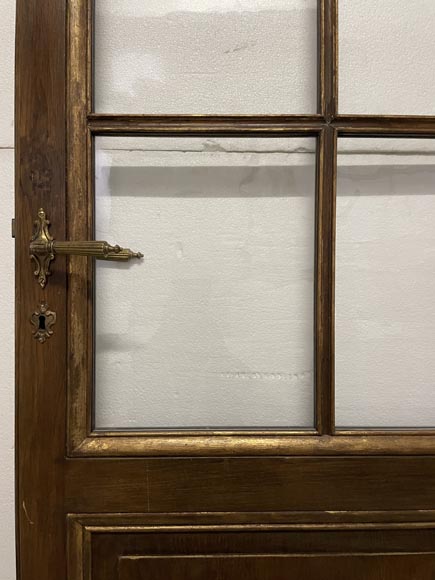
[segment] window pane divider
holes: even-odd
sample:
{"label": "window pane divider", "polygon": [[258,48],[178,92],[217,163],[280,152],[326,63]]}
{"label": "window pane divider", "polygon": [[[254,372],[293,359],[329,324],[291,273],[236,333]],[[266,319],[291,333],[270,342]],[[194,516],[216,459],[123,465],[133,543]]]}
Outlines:
{"label": "window pane divider", "polygon": [[366,137],[371,134],[379,136],[402,135],[409,137],[415,136],[419,137],[424,136],[433,137],[435,133],[435,117],[375,116],[354,116],[338,115],[328,120],[323,115],[301,116],[215,116],[211,115],[199,116],[112,115],[89,114],[87,118],[88,127],[93,134],[103,135],[108,134],[145,134],[149,133],[174,134],[185,132],[189,133],[208,134],[279,133],[287,132],[302,133],[316,133],[329,126],[337,130],[342,134]]}
{"label": "window pane divider", "polygon": [[337,163],[337,131],[330,125],[321,132],[317,149],[317,189],[316,212],[316,278],[315,301],[315,349],[316,421],[318,433],[330,435],[334,434],[334,288],[335,284],[334,275],[335,247],[335,194]]}
{"label": "window pane divider", "polygon": [[[241,136],[278,137],[297,135],[317,137],[317,216],[315,317],[316,430],[280,431],[265,435],[241,433],[237,443],[226,433],[219,433],[214,444],[210,434],[161,434],[93,431],[91,412],[93,394],[90,368],[79,381],[73,372],[69,378],[70,406],[68,448],[72,455],[149,455],[178,453],[183,454],[275,454],[279,455],[400,454],[405,453],[431,455],[435,446],[435,429],[334,429],[334,304],[335,208],[338,136],[369,137],[435,137],[435,116],[338,115],[338,0],[319,0],[318,21],[318,96],[319,114],[303,115],[149,115],[101,114],[92,112],[93,72],[92,47],[93,25],[92,0],[69,1],[69,78],[68,82],[69,130],[68,147],[70,154],[68,185],[78,195],[68,208],[70,215],[73,208],[82,208],[91,225],[93,208],[92,141],[96,135],[203,136]],[[84,302],[88,301],[89,317],[92,310],[87,286],[80,289]],[[88,336],[90,327],[82,327],[83,336]],[[74,312],[70,301],[70,312]]]}

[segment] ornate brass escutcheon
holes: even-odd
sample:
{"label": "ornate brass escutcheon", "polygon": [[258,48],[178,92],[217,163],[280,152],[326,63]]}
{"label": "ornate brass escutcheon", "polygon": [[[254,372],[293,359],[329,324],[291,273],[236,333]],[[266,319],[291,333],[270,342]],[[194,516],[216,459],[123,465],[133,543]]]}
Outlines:
{"label": "ornate brass escutcheon", "polygon": [[56,313],[48,309],[48,305],[45,303],[41,303],[38,309],[32,314],[31,318],[31,322],[34,327],[33,336],[38,342],[43,343],[52,336],[54,332],[52,328],[56,321]]}
{"label": "ornate brass escutcheon", "polygon": [[123,248],[118,245],[111,245],[105,241],[55,241],[49,231],[50,222],[46,218],[45,211],[41,208],[38,212],[38,219],[34,222],[35,228],[30,244],[30,255],[35,264],[34,274],[43,289],[46,285],[48,276],[50,275],[50,262],[54,260],[56,255],[71,255],[90,256],[100,260],[123,261],[127,261],[133,258],[142,258],[143,254],[139,252],[134,252],[127,248]]}

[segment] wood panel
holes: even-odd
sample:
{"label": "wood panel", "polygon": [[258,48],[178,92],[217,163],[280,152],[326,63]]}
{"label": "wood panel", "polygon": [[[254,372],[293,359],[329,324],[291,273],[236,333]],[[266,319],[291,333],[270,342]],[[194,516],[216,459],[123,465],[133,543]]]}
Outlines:
{"label": "wood panel", "polygon": [[337,556],[293,556],[289,555],[265,556],[200,556],[163,558],[159,557],[120,557],[117,579],[122,580],[189,580],[196,579],[219,580],[238,580],[242,579],[261,580],[268,578],[275,580],[287,580],[292,577],[301,580],[310,580],[314,578],[322,578],[322,580],[368,580],[372,579],[383,580],[398,580],[402,578],[424,580],[432,580],[435,574],[435,554],[377,555],[344,555]]}
{"label": "wood panel", "polygon": [[[320,435],[332,435],[335,429],[334,382],[334,331],[335,325],[334,302],[335,229],[336,187],[337,159],[337,133],[330,125],[322,133],[319,140],[318,148],[316,222],[316,266],[315,335],[316,347],[315,351],[316,373],[316,414],[317,430]],[[335,106],[334,91],[334,86],[332,82],[325,96],[329,107]]]}
{"label": "wood panel", "polygon": [[[409,580],[410,578],[429,579],[435,570],[435,554],[433,549],[435,537],[435,523],[359,524],[354,523],[326,524],[322,526],[297,524],[292,527],[277,523],[261,524],[243,523],[239,525],[222,523],[240,518],[237,514],[221,514],[219,525],[206,525],[204,520],[214,521],[212,515],[197,514],[183,515],[184,520],[190,519],[191,525],[182,524],[180,516],[158,516],[138,515],[133,518],[119,514],[111,516],[70,516],[70,524],[74,529],[69,547],[71,580],[192,579],[273,578],[278,580],[295,576],[302,580],[315,578],[332,579],[340,578]],[[258,518],[272,523],[275,514],[264,514]],[[159,524],[159,520],[173,523],[167,526]],[[362,514],[354,514],[353,519],[358,519]]]}
{"label": "wood panel", "polygon": [[348,510],[380,510],[433,509],[435,493],[435,457],[350,457],[346,458],[241,458],[199,459],[187,458],[115,460],[71,460],[67,462],[66,508],[67,512],[160,512],[237,511]]}
{"label": "wood panel", "polygon": [[[44,207],[55,227],[56,236],[62,239],[66,235],[65,188],[65,73],[66,11],[65,2],[54,0],[17,0],[16,89],[16,361],[16,471],[17,488],[16,509],[19,578],[61,579],[66,577],[65,548],[65,520],[63,510],[63,462],[65,442],[66,312],[66,272],[64,258],[57,259],[47,286],[43,291],[33,273],[34,267],[29,258],[29,244],[39,207]],[[58,315],[53,336],[42,345],[31,336],[30,317],[43,301]]]}
{"label": "wood panel", "polygon": [[90,114],[88,118],[88,125],[94,135],[158,135],[162,136],[199,135],[209,134],[221,136],[234,134],[241,135],[280,136],[288,134],[303,135],[314,134],[329,126],[338,130],[340,134],[367,137],[371,136],[388,137],[402,136],[409,138],[413,136],[420,137],[428,136],[433,138],[435,134],[435,117],[421,116],[416,117],[355,115],[340,115],[325,117],[318,115],[308,117],[294,116],[235,117],[235,116],[218,117],[211,115],[200,115],[195,117],[177,116],[133,115],[112,115]]}
{"label": "wood panel", "polygon": [[[435,118],[336,116],[336,0],[320,1],[321,115],[305,116],[237,117],[104,116],[91,114],[91,0],[17,0],[16,148],[17,346],[17,523],[19,577],[23,580],[105,580],[156,576],[155,580],[190,570],[203,577],[283,576],[335,578],[424,579],[434,577],[435,433],[371,434],[366,432],[329,436],[333,431],[333,249],[336,135],[435,136]],[[317,410],[319,433],[242,435],[205,433],[198,435],[169,436],[165,445],[159,434],[92,433],[92,339],[91,268],[81,260],[70,260],[68,274],[65,258],[57,257],[47,287],[42,291],[34,278],[28,254],[33,221],[40,206],[47,210],[57,240],[92,235],[92,138],[93,134],[127,134],[162,135],[316,135],[321,143],[318,167],[319,205],[318,287],[319,343]],[[53,337],[42,346],[32,338],[29,317],[42,300],[58,315]]]}

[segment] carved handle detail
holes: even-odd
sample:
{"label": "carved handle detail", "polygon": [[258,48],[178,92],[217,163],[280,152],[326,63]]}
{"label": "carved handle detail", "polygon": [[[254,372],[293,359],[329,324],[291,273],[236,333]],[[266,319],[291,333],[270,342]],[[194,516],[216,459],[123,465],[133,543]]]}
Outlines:
{"label": "carved handle detail", "polygon": [[41,287],[45,287],[50,271],[49,267],[52,260],[54,260],[56,255],[71,255],[96,257],[96,259],[116,261],[127,261],[134,258],[141,259],[144,255],[139,252],[134,252],[127,248],[123,248],[118,245],[111,246],[107,241],[54,241],[49,232],[50,222],[46,219],[46,215],[42,207],[38,212],[38,218],[35,222],[35,230],[30,245],[30,255],[36,266],[34,273]]}

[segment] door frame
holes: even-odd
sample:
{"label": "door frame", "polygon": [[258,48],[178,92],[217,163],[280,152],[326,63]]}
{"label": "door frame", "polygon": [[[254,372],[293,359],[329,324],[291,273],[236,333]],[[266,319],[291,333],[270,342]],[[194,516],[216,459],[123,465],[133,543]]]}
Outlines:
{"label": "door frame", "polygon": [[335,208],[337,165],[337,138],[342,135],[357,137],[396,137],[431,136],[427,126],[435,127],[430,117],[343,116],[338,114],[338,0],[318,0],[318,91],[319,113],[310,115],[217,116],[209,115],[131,115],[99,114],[93,112],[93,70],[92,47],[93,25],[92,4],[91,0],[77,0],[69,4],[67,62],[67,119],[68,129],[67,152],[68,161],[67,188],[75,194],[67,197],[68,219],[68,239],[91,239],[93,235],[94,161],[93,141],[95,137],[109,135],[178,137],[183,136],[291,137],[304,136],[317,138],[315,312],[315,429],[252,430],[162,431],[147,434],[131,431],[95,431],[90,410],[94,400],[92,367],[93,345],[92,262],[74,258],[67,261],[71,294],[68,317],[71,322],[68,349],[71,359],[68,376],[68,451],[71,456],[91,456],[254,455],[300,455],[411,454],[431,453],[435,446],[435,430],[396,429],[339,430],[335,428],[334,407],[334,318]]}
{"label": "door frame", "polygon": [[[90,0],[17,0],[16,84],[16,384],[17,558],[20,578],[67,578],[66,548],[72,541],[71,522],[83,522],[89,512],[98,521],[109,521],[121,512],[133,513],[144,523],[149,511],[167,514],[165,522],[175,521],[177,508],[169,491],[176,477],[182,484],[176,499],[195,515],[208,507],[201,490],[205,482],[215,499],[210,505],[212,512],[250,513],[248,525],[275,521],[278,511],[289,525],[322,525],[328,510],[337,511],[333,524],[360,526],[382,522],[407,528],[433,526],[435,487],[435,431],[336,431],[334,427],[334,288],[336,148],[338,136],[369,137],[435,137],[435,117],[354,116],[337,115],[338,23],[337,0],[319,0],[319,114],[274,116],[200,116],[99,115],[91,112],[91,43],[92,21]],[[58,239],[92,235],[91,162],[93,135],[120,134],[176,136],[188,135],[245,136],[315,135],[318,139],[316,322],[316,430],[312,433],[290,432],[262,433],[214,432],[168,433],[144,437],[143,433],[102,433],[92,430],[91,404],[91,375],[92,263],[58,256],[49,282],[43,291],[35,282],[29,259],[29,240],[39,207],[46,208]],[[56,315],[55,335],[42,345],[31,336],[30,316],[45,302]],[[113,494],[112,477],[123,483],[124,494]],[[268,485],[258,490],[257,474]],[[226,525],[241,516],[227,516]]]}

